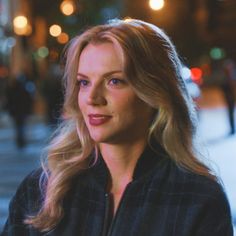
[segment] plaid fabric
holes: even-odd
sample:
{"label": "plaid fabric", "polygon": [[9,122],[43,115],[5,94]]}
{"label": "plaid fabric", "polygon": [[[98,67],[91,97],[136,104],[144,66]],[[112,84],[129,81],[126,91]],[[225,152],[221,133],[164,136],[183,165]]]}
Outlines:
{"label": "plaid fabric", "polygon": [[2,235],[33,236],[43,235],[56,236],[98,236],[102,235],[117,236],[233,236],[233,231],[232,222],[229,205],[225,194],[221,185],[205,177],[194,174],[176,166],[165,154],[159,146],[159,154],[154,153],[151,149],[147,148],[140,158],[135,169],[133,181],[127,187],[123,196],[116,214],[112,221],[108,235],[104,229],[105,222],[111,219],[105,219],[106,205],[106,192],[107,180],[109,172],[102,158],[99,158],[96,164],[78,176],[74,182],[71,190],[64,200],[64,207],[65,213],[64,217],[55,229],[45,234],[38,231],[22,223],[25,216],[35,214],[38,210],[42,202],[42,197],[39,190],[38,185],[41,170],[34,172],[27,177],[20,186],[16,194],[10,203],[9,216]]}

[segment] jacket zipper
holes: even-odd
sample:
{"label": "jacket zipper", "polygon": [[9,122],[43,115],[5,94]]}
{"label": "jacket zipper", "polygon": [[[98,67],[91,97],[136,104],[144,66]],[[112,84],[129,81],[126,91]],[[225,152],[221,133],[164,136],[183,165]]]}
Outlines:
{"label": "jacket zipper", "polygon": [[[131,183],[131,181],[126,187],[122,197],[118,206],[116,213],[113,218],[110,224],[110,226],[108,230],[106,235],[104,236],[111,236],[113,232],[113,228],[115,227],[117,219],[118,218],[120,213],[119,214],[122,205],[123,205],[124,200],[127,193],[127,191]],[[110,198],[109,199],[110,201]]]}
{"label": "jacket zipper", "polygon": [[111,207],[110,199],[110,195],[111,194],[107,193],[105,195],[105,214],[104,221],[103,225],[102,236],[107,236],[107,234],[110,224],[111,219],[110,218],[111,216],[110,211],[111,213],[110,205]]}

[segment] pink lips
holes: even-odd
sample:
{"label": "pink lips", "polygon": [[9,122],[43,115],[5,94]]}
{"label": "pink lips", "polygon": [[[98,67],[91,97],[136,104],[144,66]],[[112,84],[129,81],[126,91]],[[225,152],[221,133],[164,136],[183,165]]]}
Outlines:
{"label": "pink lips", "polygon": [[89,116],[88,114],[89,120],[89,124],[93,126],[98,126],[103,124],[107,122],[111,119],[111,116],[99,114],[90,114]]}

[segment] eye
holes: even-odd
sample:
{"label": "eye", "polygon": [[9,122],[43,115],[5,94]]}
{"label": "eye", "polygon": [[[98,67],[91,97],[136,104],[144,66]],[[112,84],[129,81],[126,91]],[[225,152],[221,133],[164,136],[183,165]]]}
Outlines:
{"label": "eye", "polygon": [[124,80],[116,78],[113,78],[109,80],[109,84],[114,85],[119,85],[124,83]]}
{"label": "eye", "polygon": [[77,85],[80,87],[84,87],[88,86],[89,82],[90,81],[83,79],[79,79],[81,80],[77,80]]}

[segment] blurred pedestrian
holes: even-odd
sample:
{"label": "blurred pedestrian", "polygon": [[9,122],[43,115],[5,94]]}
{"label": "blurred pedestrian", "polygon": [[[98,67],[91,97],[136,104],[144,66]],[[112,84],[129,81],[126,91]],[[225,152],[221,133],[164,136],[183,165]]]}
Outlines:
{"label": "blurred pedestrian", "polygon": [[63,98],[62,81],[61,79],[62,77],[59,71],[61,70],[56,66],[58,65],[54,65],[49,68],[49,72],[47,78],[43,79],[42,81],[41,88],[41,92],[45,101],[46,109],[46,119],[48,124],[51,128],[55,128],[59,123],[61,119],[62,108],[63,102]]}
{"label": "blurred pedestrian", "polygon": [[222,235],[233,236],[232,221],[228,202],[223,189],[210,169],[197,158],[194,142],[196,119],[191,98],[186,89],[181,73],[181,63],[172,43],[166,34],[159,28],[143,21],[131,19],[127,20],[115,20],[107,24],[92,27],[74,39],[68,48],[65,72],[66,88],[64,107],[66,114],[66,118],[57,131],[47,153],[47,161],[42,168],[30,174],[20,186],[10,205],[10,213],[2,235],[25,235],[72,236],[76,235],[91,236],[101,235],[126,236],[165,236],[170,235],[185,236]]}
{"label": "blurred pedestrian", "polygon": [[227,110],[227,115],[229,123],[230,131],[229,130],[229,135],[231,135],[235,134],[235,121],[234,117],[235,103],[235,95],[234,80],[233,75],[234,77],[233,68],[229,65],[230,61],[228,60],[215,60],[213,61],[212,62],[212,78],[219,87],[223,95],[223,96]]}
{"label": "blurred pedestrian", "polygon": [[29,114],[31,114],[32,110],[33,100],[31,94],[27,89],[27,79],[24,73],[18,75],[15,79],[13,79],[9,86],[7,90],[7,108],[13,120],[16,133],[16,140],[15,140],[18,148],[22,148],[26,145],[25,128],[26,120]]}
{"label": "blurred pedestrian", "polygon": [[225,100],[227,108],[228,117],[230,128],[230,130],[229,134],[231,135],[235,134],[235,117],[234,119],[235,111],[235,83],[234,85],[236,78],[233,77],[235,76],[234,69],[235,69],[234,66],[233,62],[230,60],[225,60],[223,64],[224,78],[223,82],[221,85],[221,89],[223,93]]}
{"label": "blurred pedestrian", "polygon": [[0,128],[1,126],[1,122],[3,118],[3,113],[5,112],[6,106],[6,90],[8,78],[8,69],[0,64]]}

